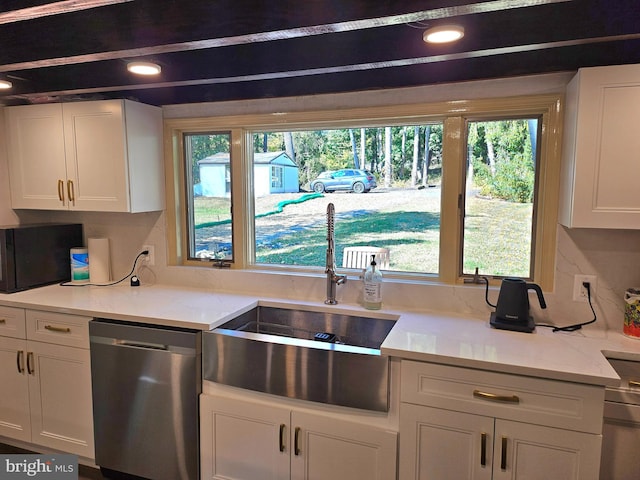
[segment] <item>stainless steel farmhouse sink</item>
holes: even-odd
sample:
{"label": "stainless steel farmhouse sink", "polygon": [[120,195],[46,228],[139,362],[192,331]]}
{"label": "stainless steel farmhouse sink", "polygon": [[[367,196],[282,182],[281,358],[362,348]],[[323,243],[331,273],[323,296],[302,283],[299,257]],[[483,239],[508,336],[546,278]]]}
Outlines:
{"label": "stainless steel farmhouse sink", "polygon": [[378,411],[387,411],[389,407],[389,358],[380,354],[380,346],[398,318],[378,313],[375,317],[329,312],[323,309],[319,311],[258,306],[203,335],[203,378],[214,382],[287,397]]}

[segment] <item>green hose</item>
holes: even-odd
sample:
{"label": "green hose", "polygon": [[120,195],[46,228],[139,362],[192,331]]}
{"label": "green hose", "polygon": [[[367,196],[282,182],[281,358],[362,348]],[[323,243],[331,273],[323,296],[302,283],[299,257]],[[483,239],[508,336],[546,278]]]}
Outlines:
{"label": "green hose", "polygon": [[[323,193],[307,193],[296,199],[285,200],[278,202],[274,210],[272,210],[258,215],[254,218],[260,218],[278,213],[282,213],[285,206],[292,204],[298,204],[312,199],[324,197]],[[226,219],[228,220],[224,220],[213,222],[208,222],[196,225],[195,224],[195,229],[205,228],[227,224],[231,223],[231,219]]]}

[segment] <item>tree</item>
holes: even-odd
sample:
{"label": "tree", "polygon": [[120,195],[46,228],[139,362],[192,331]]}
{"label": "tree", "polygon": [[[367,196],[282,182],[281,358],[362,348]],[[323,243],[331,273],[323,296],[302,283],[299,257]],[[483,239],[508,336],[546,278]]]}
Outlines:
{"label": "tree", "polygon": [[293,139],[292,134],[291,132],[284,132],[285,151],[290,158],[296,163],[296,157]]}
{"label": "tree", "polygon": [[385,140],[384,147],[385,145],[384,154],[384,187],[390,187],[391,185],[392,168],[391,161],[391,127],[385,127]]}
{"label": "tree", "polygon": [[190,157],[192,160],[192,176],[194,185],[200,182],[200,174],[198,162],[203,159],[217,153],[230,153],[230,145],[229,136],[225,134],[195,134],[189,136],[190,141],[186,142],[187,148],[190,148]]}
{"label": "tree", "polygon": [[400,161],[400,165],[399,174],[400,178],[404,179],[405,174],[406,162],[406,154],[407,132],[407,127],[403,125],[402,129],[401,142],[400,152],[401,150]]}
{"label": "tree", "polygon": [[354,168],[356,169],[360,169],[360,160],[358,156],[358,151],[353,129],[349,129],[349,133],[352,147],[353,155],[353,160]]}
{"label": "tree", "polygon": [[414,187],[417,185],[418,167],[419,156],[420,138],[420,126],[414,126],[413,152],[412,160],[411,179],[411,186]]}
{"label": "tree", "polygon": [[431,138],[431,125],[425,125],[425,137],[424,154],[423,171],[422,186],[427,187],[428,183],[429,168],[431,159],[431,150],[430,146]]}
{"label": "tree", "polygon": [[532,130],[537,131],[537,124],[535,129],[529,126],[529,121],[525,119],[509,120],[470,123],[468,136],[470,160],[473,164],[475,184],[479,186],[484,194],[511,201],[520,202],[531,202],[533,198],[533,192],[535,180],[535,147],[531,142],[535,143],[536,137],[531,135]]}
{"label": "tree", "polygon": [[362,161],[362,162],[363,167],[366,163],[366,129],[361,127],[360,132],[360,157]]}

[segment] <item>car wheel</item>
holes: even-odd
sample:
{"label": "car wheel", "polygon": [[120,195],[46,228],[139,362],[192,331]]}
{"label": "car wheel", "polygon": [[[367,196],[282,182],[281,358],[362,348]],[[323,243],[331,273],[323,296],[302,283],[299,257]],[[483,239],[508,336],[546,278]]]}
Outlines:
{"label": "car wheel", "polygon": [[354,193],[362,193],[365,191],[365,187],[363,183],[361,182],[355,182],[352,188]]}
{"label": "car wheel", "polygon": [[320,182],[319,182],[315,184],[314,183],[313,190],[317,193],[323,193],[325,189],[324,188],[324,184]]}

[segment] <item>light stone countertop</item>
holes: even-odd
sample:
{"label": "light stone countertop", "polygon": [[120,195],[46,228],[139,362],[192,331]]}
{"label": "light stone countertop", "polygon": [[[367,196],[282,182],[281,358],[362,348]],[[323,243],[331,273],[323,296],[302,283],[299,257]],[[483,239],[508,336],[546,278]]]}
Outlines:
{"label": "light stone countertop", "polygon": [[0,294],[0,305],[155,324],[206,330],[210,330],[259,304],[319,310],[329,309],[334,312],[399,319],[381,347],[381,352],[389,356],[520,375],[599,385],[618,385],[619,378],[604,356],[621,359],[640,360],[640,339],[633,339],[616,332],[585,328],[581,331],[552,333],[551,329],[538,327],[533,334],[496,330],[490,327],[487,319],[465,317],[450,313],[389,310],[369,311],[358,305],[342,304],[328,307],[321,302],[296,301],[217,292],[203,289],[161,285],[133,287],[122,285],[111,287],[65,287],[55,285],[11,294]]}
{"label": "light stone countertop", "polygon": [[245,295],[216,293],[203,289],[157,285],[133,287],[124,284],[110,287],[88,286],[64,286],[54,285],[8,294],[0,294],[0,305],[19,307],[120,320],[204,330],[210,330],[257,305],[257,298]]}

